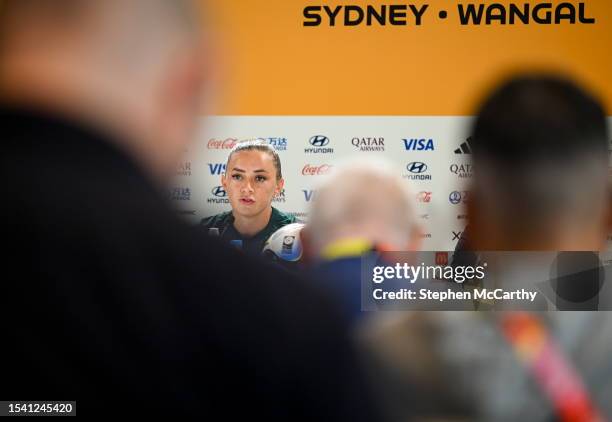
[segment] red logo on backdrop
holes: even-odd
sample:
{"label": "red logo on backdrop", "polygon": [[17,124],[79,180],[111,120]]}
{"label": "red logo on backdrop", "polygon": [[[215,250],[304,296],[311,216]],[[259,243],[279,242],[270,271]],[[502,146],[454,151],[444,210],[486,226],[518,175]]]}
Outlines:
{"label": "red logo on backdrop", "polygon": [[448,252],[436,252],[435,255],[435,261],[436,265],[441,266],[447,266],[448,264]]}
{"label": "red logo on backdrop", "polygon": [[231,149],[235,146],[238,141],[236,138],[217,139],[213,138],[208,141],[207,149]]}
{"label": "red logo on backdrop", "polygon": [[417,201],[421,202],[428,203],[431,201],[431,196],[432,192],[422,191],[417,194]]}
{"label": "red logo on backdrop", "polygon": [[302,171],[302,175],[321,175],[328,174],[333,167],[332,165],[325,164],[318,166],[312,166],[308,164],[307,164],[303,167]]}

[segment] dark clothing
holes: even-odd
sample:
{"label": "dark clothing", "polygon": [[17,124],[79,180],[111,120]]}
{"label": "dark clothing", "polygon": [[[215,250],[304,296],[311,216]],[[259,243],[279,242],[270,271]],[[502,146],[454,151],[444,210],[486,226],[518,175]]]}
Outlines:
{"label": "dark clothing", "polygon": [[471,226],[467,225],[463,231],[456,245],[451,262],[451,266],[455,267],[460,266],[474,266],[478,265],[478,257],[476,251],[473,251],[470,246]]}
{"label": "dark clothing", "polygon": [[[385,300],[372,301],[373,291],[377,286],[369,281],[363,282],[362,277],[362,262],[363,256],[346,256],[324,261],[313,265],[308,274],[310,278],[329,291],[340,305],[346,317],[354,324],[359,324],[361,320],[373,316],[375,310],[367,306],[372,305],[379,309],[391,309],[392,303]],[[397,291],[407,286],[403,280],[393,279],[385,281],[385,289],[389,291]],[[387,265],[378,259],[381,265]]]}
{"label": "dark clothing", "polygon": [[255,235],[251,237],[246,237],[240,234],[233,225],[235,219],[232,212],[226,212],[202,219],[200,226],[206,233],[210,233],[209,229],[214,228],[218,229],[218,233],[221,240],[235,246],[253,256],[260,255],[267,239],[275,232],[282,227],[289,224],[297,222],[295,216],[283,213],[272,206],[272,212],[267,226]]}
{"label": "dark clothing", "polygon": [[0,320],[2,373],[1,400],[76,400],[78,415],[117,415],[120,409],[130,415],[172,416],[172,420],[187,416],[216,420],[232,419],[357,421],[374,420],[365,396],[346,327],[329,301],[306,283],[258,263],[215,240],[202,235],[178,221],[160,193],[134,163],[106,137],[49,116],[0,108],[3,151],[0,161],[0,176],[4,183],[4,199],[1,214],[5,261]]}
{"label": "dark clothing", "polygon": [[362,261],[360,256],[352,256],[333,260],[324,261],[314,266],[311,270],[310,274],[311,278],[319,283],[327,289],[333,294],[341,305],[345,313],[350,320],[357,322],[363,315],[361,301],[362,303],[361,272]]}

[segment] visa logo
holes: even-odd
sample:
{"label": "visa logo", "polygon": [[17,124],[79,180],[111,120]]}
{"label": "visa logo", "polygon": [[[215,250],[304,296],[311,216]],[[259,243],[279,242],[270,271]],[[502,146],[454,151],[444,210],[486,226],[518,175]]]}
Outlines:
{"label": "visa logo", "polygon": [[315,191],[313,190],[302,190],[302,191],[304,194],[305,200],[306,202],[310,202],[314,197]]}
{"label": "visa logo", "polygon": [[220,163],[214,164],[208,163],[209,170],[212,175],[220,175],[224,173],[226,169],[226,164]]}
{"label": "visa logo", "polygon": [[404,143],[406,150],[417,151],[423,151],[434,150],[434,144],[433,139],[420,139],[413,138],[409,139],[402,139]]}

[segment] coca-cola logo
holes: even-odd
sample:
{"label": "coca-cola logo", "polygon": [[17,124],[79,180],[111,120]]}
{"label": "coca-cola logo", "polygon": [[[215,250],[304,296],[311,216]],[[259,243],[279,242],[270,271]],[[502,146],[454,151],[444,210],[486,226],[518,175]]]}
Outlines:
{"label": "coca-cola logo", "polygon": [[303,167],[302,171],[302,175],[321,175],[328,174],[334,166],[328,164],[324,164],[317,166],[312,166],[308,164],[307,164]]}
{"label": "coca-cola logo", "polygon": [[239,140],[235,138],[217,139],[213,138],[208,141],[207,148],[210,149],[231,149],[235,146],[238,141]]}

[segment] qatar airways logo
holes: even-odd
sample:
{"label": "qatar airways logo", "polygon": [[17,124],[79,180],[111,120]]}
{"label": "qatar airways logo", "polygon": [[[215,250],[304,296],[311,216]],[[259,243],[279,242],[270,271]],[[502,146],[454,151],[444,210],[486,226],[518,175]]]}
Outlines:
{"label": "qatar airways logo", "polygon": [[207,149],[222,149],[222,150],[235,148],[234,147],[239,139],[233,138],[219,139],[213,138],[209,140],[207,145]]}
{"label": "qatar airways logo", "polygon": [[176,175],[181,176],[192,176],[191,163],[190,161],[180,162],[176,169]]}
{"label": "qatar airways logo", "polygon": [[308,176],[325,175],[329,173],[333,168],[333,166],[328,164],[324,164],[317,166],[311,166],[310,164],[306,164],[303,168],[302,171],[302,175]]}
{"label": "qatar airways logo", "polygon": [[286,201],[286,194],[285,189],[283,189],[276,195],[275,195],[272,201],[272,202],[277,203],[285,203]]}
{"label": "qatar airways logo", "polygon": [[453,173],[459,178],[465,179],[470,178],[472,177],[473,173],[473,169],[472,164],[451,164],[449,168],[452,174]]}
{"label": "qatar airways logo", "polygon": [[354,147],[360,151],[364,152],[368,152],[372,151],[379,152],[385,151],[385,141],[383,137],[355,137],[351,139],[351,143]]}

